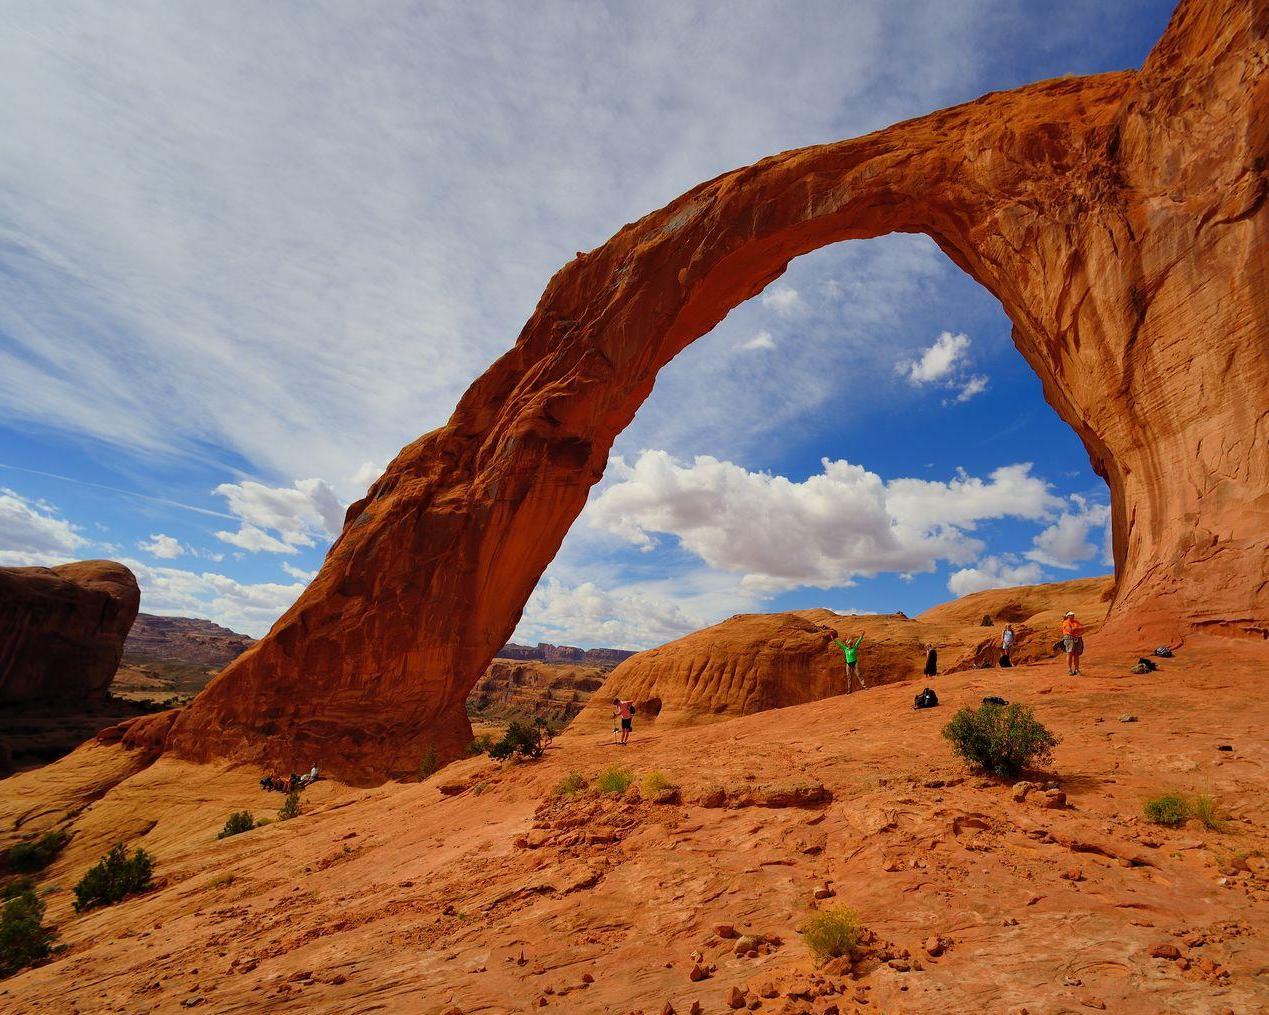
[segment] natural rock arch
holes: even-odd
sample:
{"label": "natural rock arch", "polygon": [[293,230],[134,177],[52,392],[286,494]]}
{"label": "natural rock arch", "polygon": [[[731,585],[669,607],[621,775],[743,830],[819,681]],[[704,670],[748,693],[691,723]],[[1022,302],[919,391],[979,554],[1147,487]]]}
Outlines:
{"label": "natural rock arch", "polygon": [[[715,178],[623,230],[557,272],[515,345],[470,386],[447,425],[407,445],[349,515],[317,578],[265,639],[223,671],[175,721],[165,745],[185,757],[265,760],[285,768],[320,760],[331,773],[362,782],[413,769],[430,746],[446,759],[460,754],[471,734],[463,706],[467,692],[514,628],[523,605],[602,473],[611,444],[650,392],[659,368],[781,273],[792,258],[831,243],[893,232],[923,232],[999,299],[1013,322],[1015,343],[1042,380],[1047,400],[1078,433],[1111,492],[1118,585],[1111,622],[1154,638],[1212,624],[1261,637],[1269,630],[1266,534],[1269,530],[1269,324],[1266,320],[1266,8],[1255,0],[1182,3],[1142,70],[1043,82],[908,121],[865,137],[788,152]],[[153,724],[130,735],[150,743],[163,735]]]}

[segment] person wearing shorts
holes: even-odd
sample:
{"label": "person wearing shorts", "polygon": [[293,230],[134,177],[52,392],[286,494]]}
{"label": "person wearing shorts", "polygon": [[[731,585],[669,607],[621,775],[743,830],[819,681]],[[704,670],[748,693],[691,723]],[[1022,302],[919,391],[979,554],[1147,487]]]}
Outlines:
{"label": "person wearing shorts", "polygon": [[619,744],[623,746],[627,744],[632,731],[632,721],[634,712],[632,702],[617,698],[613,698],[614,719],[620,719],[620,737]]}
{"label": "person wearing shorts", "polygon": [[1076,618],[1075,613],[1068,611],[1065,615],[1061,628],[1062,633],[1063,645],[1067,655],[1068,667],[1068,675],[1080,675],[1080,658],[1084,651],[1083,626]]}

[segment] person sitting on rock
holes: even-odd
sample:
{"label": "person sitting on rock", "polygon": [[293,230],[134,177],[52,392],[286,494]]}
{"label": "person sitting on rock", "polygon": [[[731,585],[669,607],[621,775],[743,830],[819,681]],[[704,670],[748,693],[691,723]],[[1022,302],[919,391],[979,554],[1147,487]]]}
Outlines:
{"label": "person sitting on rock", "polygon": [[309,772],[305,774],[301,777],[301,784],[306,787],[319,779],[319,771],[318,767],[315,763]]}
{"label": "person sitting on rock", "polygon": [[846,643],[834,638],[834,643],[844,653],[846,669],[846,692],[851,694],[852,686],[852,678],[858,681],[861,689],[866,689],[866,685],[859,674],[858,663],[859,648],[865,634],[861,632],[852,644],[848,636]]}
{"label": "person sitting on rock", "polygon": [[1076,618],[1076,614],[1072,611],[1068,611],[1065,615],[1061,627],[1064,649],[1067,655],[1068,669],[1068,675],[1080,675],[1080,658],[1084,650],[1083,631],[1083,626]]}
{"label": "person sitting on rock", "polygon": [[623,746],[627,744],[632,731],[632,722],[635,709],[632,702],[618,697],[613,699],[614,719],[620,719],[620,737],[619,744]]}

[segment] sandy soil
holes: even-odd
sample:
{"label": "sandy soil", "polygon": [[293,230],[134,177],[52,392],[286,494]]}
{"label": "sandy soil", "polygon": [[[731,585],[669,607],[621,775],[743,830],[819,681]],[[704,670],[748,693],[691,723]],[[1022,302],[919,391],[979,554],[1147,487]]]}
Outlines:
{"label": "sandy soil", "polygon": [[[939,677],[940,709],[912,712],[910,682],[710,725],[640,734],[624,750],[595,735],[564,734],[539,762],[501,768],[484,757],[453,764],[424,783],[355,790],[325,781],[308,791],[302,816],[219,842],[214,836],[233,809],[271,815],[282,798],[258,790],[256,771],[131,758],[118,747],[87,746],[52,766],[0,782],[0,838],[66,823],[76,837],[47,875],[49,914],[68,949],[56,961],[0,983],[2,1012],[433,1012],[602,1012],[725,1011],[733,987],[765,1011],[850,1012],[1257,1012],[1269,1007],[1266,763],[1264,677],[1269,645],[1194,638],[1154,676],[1126,673],[1138,653],[1091,645],[1083,678],[1068,677],[1057,662]],[[1059,782],[1068,806],[1046,809],[1042,788],[1018,802],[1012,787],[967,773],[938,734],[955,709],[991,693],[1028,703],[1062,740],[1049,771],[1030,779]],[[69,888],[114,840],[143,846],[157,856],[157,890],[108,909],[73,916]],[[818,973],[798,931],[814,906],[853,906],[876,937],[850,972]],[[555,800],[551,788],[570,770],[589,778],[616,762],[681,785],[682,802],[662,804],[589,794]],[[1158,828],[1140,818],[1144,798],[1169,789],[1214,795],[1227,815],[1224,830]],[[715,924],[777,939],[738,958]],[[729,796],[729,806],[705,806],[718,788]]]}

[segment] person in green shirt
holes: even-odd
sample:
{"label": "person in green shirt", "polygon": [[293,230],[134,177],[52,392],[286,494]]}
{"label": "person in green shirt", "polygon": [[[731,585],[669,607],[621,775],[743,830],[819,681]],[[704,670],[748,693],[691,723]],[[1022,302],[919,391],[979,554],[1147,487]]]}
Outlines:
{"label": "person in green shirt", "polygon": [[861,689],[867,689],[859,673],[858,662],[859,647],[865,636],[861,632],[852,644],[848,636],[846,643],[834,638],[834,644],[844,653],[846,668],[846,690],[849,694],[852,689],[852,678],[858,681]]}

